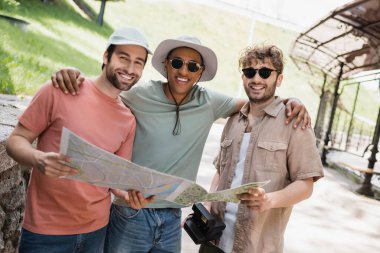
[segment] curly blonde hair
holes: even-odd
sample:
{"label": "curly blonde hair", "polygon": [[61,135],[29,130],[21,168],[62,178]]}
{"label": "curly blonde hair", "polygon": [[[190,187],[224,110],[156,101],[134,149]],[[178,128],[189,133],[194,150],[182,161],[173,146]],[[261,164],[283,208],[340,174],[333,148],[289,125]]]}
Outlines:
{"label": "curly blonde hair", "polygon": [[264,62],[265,59],[269,59],[272,64],[276,70],[278,74],[282,74],[284,66],[284,62],[283,53],[281,49],[274,45],[253,45],[255,46],[245,48],[241,54],[239,61],[239,67],[242,68],[250,66],[253,59],[254,60]]}

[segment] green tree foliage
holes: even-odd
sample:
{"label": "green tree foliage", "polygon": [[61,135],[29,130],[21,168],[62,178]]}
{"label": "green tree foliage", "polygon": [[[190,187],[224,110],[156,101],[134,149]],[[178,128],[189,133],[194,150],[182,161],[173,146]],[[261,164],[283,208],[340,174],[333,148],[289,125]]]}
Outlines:
{"label": "green tree foliage", "polygon": [[0,10],[3,9],[9,9],[16,8],[20,3],[18,1],[14,0],[0,0]]}

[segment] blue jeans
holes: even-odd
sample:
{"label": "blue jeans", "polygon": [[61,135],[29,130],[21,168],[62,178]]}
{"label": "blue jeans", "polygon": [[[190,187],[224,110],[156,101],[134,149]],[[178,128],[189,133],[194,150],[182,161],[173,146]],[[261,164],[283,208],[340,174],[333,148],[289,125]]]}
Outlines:
{"label": "blue jeans", "polygon": [[102,253],[103,251],[107,227],[104,227],[100,229],[93,232],[80,234],[70,235],[49,235],[37,234],[24,229],[22,229],[21,240],[20,242],[19,253]]}
{"label": "blue jeans", "polygon": [[137,210],[127,207],[112,204],[105,245],[105,253],[179,253],[181,250],[181,209],[171,208],[158,209],[150,208],[146,208]]}

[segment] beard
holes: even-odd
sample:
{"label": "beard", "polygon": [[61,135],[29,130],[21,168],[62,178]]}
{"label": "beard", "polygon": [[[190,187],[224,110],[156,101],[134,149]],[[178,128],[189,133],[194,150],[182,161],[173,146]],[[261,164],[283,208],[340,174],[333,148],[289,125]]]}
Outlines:
{"label": "beard", "polygon": [[120,81],[115,73],[113,68],[107,64],[106,67],[106,77],[109,82],[116,88],[122,91],[126,91],[130,89],[133,85],[137,83],[137,80],[135,80],[129,83],[124,83],[120,82]]}
{"label": "beard", "polygon": [[270,100],[274,97],[276,89],[277,77],[276,79],[271,85],[267,85],[266,88],[265,93],[260,96],[251,95],[250,93],[251,89],[245,86],[244,87],[245,91],[248,97],[250,102],[258,104],[261,104],[266,102]]}
{"label": "beard", "polygon": [[275,89],[271,89],[267,91],[260,97],[256,97],[250,96],[246,88],[245,87],[246,91],[247,95],[248,95],[249,101],[254,103],[261,104],[266,102],[273,98],[275,93]]}

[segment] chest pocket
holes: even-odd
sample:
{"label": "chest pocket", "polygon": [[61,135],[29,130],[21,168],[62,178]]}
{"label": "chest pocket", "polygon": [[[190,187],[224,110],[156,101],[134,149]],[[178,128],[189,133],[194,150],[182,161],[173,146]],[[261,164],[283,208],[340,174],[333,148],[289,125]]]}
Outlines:
{"label": "chest pocket", "polygon": [[231,139],[227,139],[227,138],[223,140],[220,145],[220,166],[220,171],[223,171],[225,168],[227,164],[230,159],[232,154],[231,155],[232,149],[231,151],[232,146],[232,144],[231,146],[233,140]]}
{"label": "chest pocket", "polygon": [[282,168],[286,168],[286,152],[288,145],[288,144],[283,142],[277,141],[267,141],[263,140],[258,142],[258,154],[257,159],[259,163],[257,168],[261,168],[270,171],[281,171]]}

